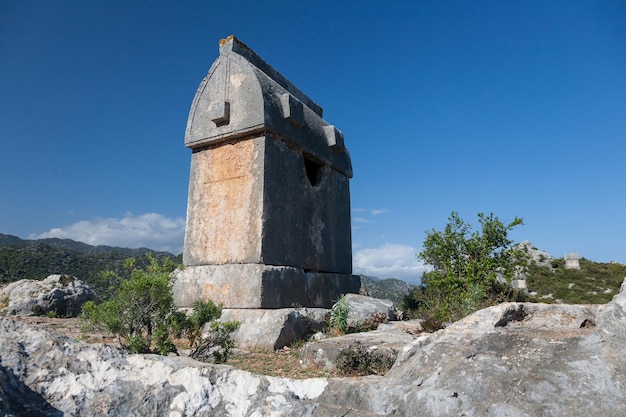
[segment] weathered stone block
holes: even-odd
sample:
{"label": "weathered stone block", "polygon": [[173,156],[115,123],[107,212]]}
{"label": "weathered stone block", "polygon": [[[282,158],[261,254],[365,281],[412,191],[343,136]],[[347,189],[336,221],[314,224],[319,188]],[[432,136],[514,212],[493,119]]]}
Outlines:
{"label": "weathered stone block", "polygon": [[568,269],[575,269],[579,270],[581,269],[579,260],[580,258],[578,253],[574,252],[573,253],[569,253],[564,256],[565,262],[565,268]]}
{"label": "weathered stone block", "polygon": [[245,349],[260,349],[275,350],[288,346],[296,340],[304,338],[308,334],[323,329],[325,316],[329,313],[329,309],[284,308],[271,310],[243,309],[224,309],[220,321],[240,321],[241,327],[231,335],[237,347]]}
{"label": "weathered stone block", "polygon": [[339,274],[306,273],[300,268],[254,264],[229,264],[227,265],[207,265],[186,267],[173,273],[173,292],[176,305],[182,308],[192,307],[194,301],[198,299],[206,300],[210,299],[229,308],[273,309],[297,306],[325,308],[330,308],[339,294],[358,291],[360,284],[359,276]]}
{"label": "weathered stone block", "polygon": [[280,266],[270,266],[259,264],[229,264],[227,265],[213,265],[191,266],[174,272],[174,279],[173,292],[176,305],[185,308],[192,307],[193,302],[197,299],[210,299],[229,308],[283,308],[290,307],[294,304],[308,305],[306,290],[306,276],[303,270],[297,268]]}
{"label": "weathered stone block", "polygon": [[260,263],[262,258],[261,250],[263,207],[263,164],[265,144],[265,137],[260,137],[248,140],[214,146],[206,150],[193,152],[189,185],[186,232],[183,259],[185,265],[199,265],[239,263]]}
{"label": "weathered stone block", "polygon": [[340,295],[348,293],[358,293],[360,286],[360,277],[355,275],[322,273],[306,272],[307,282],[308,305],[305,305],[311,307],[330,308]]}

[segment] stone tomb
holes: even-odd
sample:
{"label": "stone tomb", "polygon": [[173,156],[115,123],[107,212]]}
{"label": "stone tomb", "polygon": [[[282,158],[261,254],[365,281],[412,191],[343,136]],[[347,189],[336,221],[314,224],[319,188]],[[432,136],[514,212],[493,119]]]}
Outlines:
{"label": "stone tomb", "polygon": [[574,252],[566,254],[565,254],[564,258],[565,262],[565,268],[568,269],[574,269],[579,270],[581,269],[579,261],[580,258],[578,253]]}
{"label": "stone tomb", "polygon": [[211,299],[227,308],[282,308],[296,306],[329,308],[342,293],[358,293],[360,281],[352,272],[349,180],[352,176],[351,161],[341,132],[322,118],[322,109],[245,45],[232,36],[220,42],[220,54],[197,90],[187,121],[185,145],[192,150],[192,155],[183,261],[185,268],[176,272],[174,288],[175,300],[179,307],[190,307],[195,299]]}

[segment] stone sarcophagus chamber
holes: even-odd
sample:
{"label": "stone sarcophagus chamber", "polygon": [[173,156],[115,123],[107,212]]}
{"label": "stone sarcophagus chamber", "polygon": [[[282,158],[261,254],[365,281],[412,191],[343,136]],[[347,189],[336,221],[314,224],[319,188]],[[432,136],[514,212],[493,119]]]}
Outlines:
{"label": "stone sarcophagus chamber", "polygon": [[189,115],[184,144],[192,150],[192,155],[183,261],[185,268],[176,273],[174,291],[176,304],[187,308],[197,299],[211,299],[227,308],[281,308],[295,305],[329,308],[339,294],[359,291],[360,279],[352,274],[349,180],[352,176],[351,161],[341,132],[322,118],[322,109],[245,45],[232,36],[220,42],[220,55],[197,90]]}

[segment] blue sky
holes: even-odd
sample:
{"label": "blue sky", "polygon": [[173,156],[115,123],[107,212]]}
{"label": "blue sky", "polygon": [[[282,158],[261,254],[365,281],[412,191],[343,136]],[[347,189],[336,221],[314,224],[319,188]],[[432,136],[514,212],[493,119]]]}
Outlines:
{"label": "blue sky", "polygon": [[420,250],[426,230],[443,228],[451,211],[457,211],[464,219],[475,222],[477,212],[492,212],[505,222],[521,216],[525,223],[511,234],[516,241],[528,241],[557,257],[574,251],[591,260],[626,262],[626,1],[469,1],[377,1],[259,2],[175,1],[168,2],[3,0],[0,4],[0,167],[0,232],[27,238],[51,236],[67,237],[92,243],[182,251],[190,153],[183,143],[186,119],[196,88],[218,55],[218,40],[233,33],[324,108],[324,118],[343,131],[355,171],[351,189],[354,272],[416,280],[422,268],[413,256]]}

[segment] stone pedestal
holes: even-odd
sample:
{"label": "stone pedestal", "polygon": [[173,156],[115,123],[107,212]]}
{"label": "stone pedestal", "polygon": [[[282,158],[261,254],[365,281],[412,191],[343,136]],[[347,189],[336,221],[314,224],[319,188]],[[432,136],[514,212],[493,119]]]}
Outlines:
{"label": "stone pedestal", "polygon": [[356,275],[306,272],[301,268],[255,264],[231,264],[227,265],[213,265],[191,266],[174,272],[174,299],[177,306],[188,308],[198,299],[210,299],[229,308],[289,308],[297,306],[327,308],[332,306],[338,295],[353,292],[360,287],[360,278]]}

